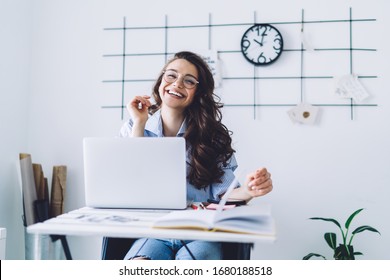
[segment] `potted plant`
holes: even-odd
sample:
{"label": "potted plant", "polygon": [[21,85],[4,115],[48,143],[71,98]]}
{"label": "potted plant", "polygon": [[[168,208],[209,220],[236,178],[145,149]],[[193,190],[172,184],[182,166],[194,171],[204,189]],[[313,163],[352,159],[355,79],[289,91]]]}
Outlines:
{"label": "potted plant", "polygon": [[[311,220],[321,220],[334,223],[340,229],[342,238],[342,242],[337,247],[337,238],[336,234],[332,232],[328,232],[324,234],[324,238],[329,246],[333,249],[334,253],[333,256],[335,260],[354,260],[356,255],[364,255],[360,252],[354,252],[354,249],[352,245],[352,241],[355,235],[361,232],[366,231],[371,231],[380,234],[380,232],[374,228],[370,226],[366,225],[357,227],[349,236],[349,231],[351,223],[355,216],[360,213],[364,208],[357,210],[349,216],[345,224],[345,228],[343,229],[338,221],[334,219],[330,218],[312,217]],[[318,257],[326,259],[324,256],[316,253],[308,253],[302,260],[307,260],[313,257]]]}

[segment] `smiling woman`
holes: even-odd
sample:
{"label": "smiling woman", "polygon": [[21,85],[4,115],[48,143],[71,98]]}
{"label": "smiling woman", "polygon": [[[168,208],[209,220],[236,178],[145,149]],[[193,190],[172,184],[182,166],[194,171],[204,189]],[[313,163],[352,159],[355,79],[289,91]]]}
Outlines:
{"label": "smiling woman", "polygon": [[[211,72],[206,62],[199,55],[189,52],[181,52],[176,54],[163,68],[153,88],[152,96],[156,104],[152,104],[151,97],[146,95],[135,96],[129,103],[127,107],[131,116],[130,120],[123,125],[120,136],[125,137],[184,137],[186,141],[187,153],[187,201],[204,202],[210,199],[218,200],[226,192],[228,187],[235,180],[234,171],[237,165],[232,144],[231,133],[222,122],[221,105],[218,98],[214,93],[214,80]],[[125,259],[222,259],[222,251],[220,242],[139,239],[131,247]],[[272,181],[266,168],[261,168],[247,175],[247,180],[241,187],[237,186],[232,192],[230,198],[248,201],[254,197],[265,195],[273,189]]]}
{"label": "smiling woman", "polygon": [[162,101],[160,105],[171,107],[172,110],[167,110],[175,114],[175,116],[180,118],[176,119],[181,124],[184,118],[184,111],[193,101],[199,83],[197,79],[198,71],[196,67],[185,59],[177,59],[168,64],[167,69],[163,71],[163,78],[161,81],[159,88],[159,96]]}

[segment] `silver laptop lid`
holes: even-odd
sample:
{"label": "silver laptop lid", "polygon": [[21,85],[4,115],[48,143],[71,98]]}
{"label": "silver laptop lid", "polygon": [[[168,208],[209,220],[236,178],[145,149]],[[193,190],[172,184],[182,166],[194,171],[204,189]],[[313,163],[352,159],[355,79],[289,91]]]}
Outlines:
{"label": "silver laptop lid", "polygon": [[158,209],[186,209],[186,162],[185,139],[181,137],[173,137],[155,138],[147,137],[125,138],[100,138],[93,137],[84,139],[84,169],[86,206],[92,207],[113,208]]}

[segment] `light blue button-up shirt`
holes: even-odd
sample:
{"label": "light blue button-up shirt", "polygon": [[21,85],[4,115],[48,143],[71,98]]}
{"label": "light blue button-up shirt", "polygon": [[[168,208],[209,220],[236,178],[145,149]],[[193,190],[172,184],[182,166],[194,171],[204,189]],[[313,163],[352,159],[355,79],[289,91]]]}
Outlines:
{"label": "light blue button-up shirt", "polygon": [[[187,201],[192,202],[198,202],[207,201],[207,199],[219,199],[219,196],[225,192],[233,180],[235,176],[234,171],[237,167],[237,163],[234,155],[233,155],[225,168],[223,166],[224,174],[221,179],[222,183],[215,183],[205,188],[198,189],[187,181]],[[163,132],[163,128],[161,116],[161,111],[159,110],[149,117],[145,126],[144,137],[164,137]],[[121,137],[131,137],[131,133],[133,125],[132,119],[131,119],[122,125],[119,135]],[[183,137],[186,130],[186,125],[184,121],[177,134],[177,137]],[[187,175],[190,167],[189,162],[190,162],[189,157],[187,151]]]}

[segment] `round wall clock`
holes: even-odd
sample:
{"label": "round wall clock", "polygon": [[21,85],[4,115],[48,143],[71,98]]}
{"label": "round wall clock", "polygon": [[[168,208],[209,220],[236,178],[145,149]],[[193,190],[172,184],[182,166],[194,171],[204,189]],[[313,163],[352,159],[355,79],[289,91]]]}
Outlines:
{"label": "round wall clock", "polygon": [[242,37],[241,42],[241,51],[245,58],[251,63],[258,66],[269,65],[276,61],[280,56],[283,50],[283,39],[281,33],[273,26],[269,24],[256,24],[246,30]]}

